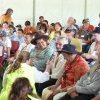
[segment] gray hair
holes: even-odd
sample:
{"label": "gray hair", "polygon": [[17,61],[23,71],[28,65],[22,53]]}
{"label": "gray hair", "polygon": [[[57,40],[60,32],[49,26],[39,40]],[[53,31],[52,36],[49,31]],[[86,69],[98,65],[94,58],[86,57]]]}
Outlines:
{"label": "gray hair", "polygon": [[70,43],[70,39],[67,37],[61,36],[57,38],[57,40],[61,40],[65,43],[67,44],[68,43],[69,44]]}

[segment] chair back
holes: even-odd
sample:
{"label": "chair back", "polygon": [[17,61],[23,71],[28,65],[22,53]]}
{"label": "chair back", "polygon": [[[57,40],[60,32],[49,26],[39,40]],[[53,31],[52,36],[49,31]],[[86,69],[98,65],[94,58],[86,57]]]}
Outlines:
{"label": "chair back", "polygon": [[14,57],[15,56],[17,49],[18,51],[19,46],[19,42],[17,41],[11,41],[12,45],[10,52],[10,57]]}

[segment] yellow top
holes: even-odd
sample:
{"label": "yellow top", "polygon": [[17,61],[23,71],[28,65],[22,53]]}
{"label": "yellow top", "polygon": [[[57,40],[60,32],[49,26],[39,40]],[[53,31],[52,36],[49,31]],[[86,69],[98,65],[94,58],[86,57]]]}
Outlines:
{"label": "yellow top", "polygon": [[15,72],[8,73],[6,72],[9,72],[9,67],[10,69],[9,65],[8,67],[5,73],[6,73],[3,78],[3,89],[1,91],[0,96],[0,100],[8,100],[8,96],[10,92],[11,88],[12,85],[15,80],[20,77],[24,77],[28,78],[29,81],[33,89],[33,94],[37,96],[36,90],[35,87],[35,80],[34,76],[35,78],[34,73],[35,73],[34,70],[35,72],[34,67],[32,67],[26,64],[27,63],[22,63],[20,68],[14,71]]}
{"label": "yellow top", "polygon": [[0,18],[0,24],[4,24],[2,23],[6,21],[9,23],[13,22],[12,21],[12,18],[5,15],[2,15]]}
{"label": "yellow top", "polygon": [[69,36],[70,41],[71,39],[71,44],[75,46],[76,46],[76,50],[79,52],[82,52],[82,43],[81,39],[75,38]]}

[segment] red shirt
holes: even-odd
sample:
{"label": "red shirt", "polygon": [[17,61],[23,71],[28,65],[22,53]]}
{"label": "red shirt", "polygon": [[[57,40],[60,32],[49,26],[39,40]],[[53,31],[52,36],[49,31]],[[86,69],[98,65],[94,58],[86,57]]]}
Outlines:
{"label": "red shirt", "polygon": [[75,84],[80,78],[82,76],[86,73],[87,73],[89,69],[89,65],[88,64],[85,60],[85,59],[78,55],[77,55],[74,60],[74,61],[70,63],[66,63],[65,67],[65,71],[62,78],[61,83],[61,88],[63,88],[71,86]]}
{"label": "red shirt", "polygon": [[95,28],[93,25],[89,25],[88,30],[86,27],[86,30],[83,24],[82,29],[82,30],[89,31],[89,32],[93,32]]}
{"label": "red shirt", "polygon": [[95,29],[93,25],[90,25],[88,29],[89,32],[91,32]]}
{"label": "red shirt", "polygon": [[25,27],[24,30],[24,34],[33,33],[36,31],[35,28],[31,27]]}

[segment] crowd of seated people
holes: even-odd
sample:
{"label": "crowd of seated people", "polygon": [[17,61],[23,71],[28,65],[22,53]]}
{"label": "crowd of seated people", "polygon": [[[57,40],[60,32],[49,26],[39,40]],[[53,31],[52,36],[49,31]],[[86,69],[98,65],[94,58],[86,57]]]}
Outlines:
{"label": "crowd of seated people", "polygon": [[[36,100],[92,100],[99,100],[100,98],[100,88],[99,84],[100,80],[99,78],[100,70],[99,72],[100,62],[100,49],[100,26],[93,26],[88,18],[82,20],[82,24],[80,27],[77,23],[75,18],[71,17],[68,18],[65,26],[62,26],[60,22],[53,22],[50,24],[48,20],[46,20],[44,16],[40,16],[36,26],[32,26],[30,21],[26,20],[24,26],[22,27],[20,23],[16,26],[14,24],[13,20],[11,16],[13,12],[13,10],[9,8],[0,18],[0,78],[2,78],[2,89],[0,93],[0,100],[13,100],[14,96],[17,96],[16,99],[20,98],[24,100],[29,100],[27,99]],[[16,88],[19,87],[19,88],[15,94],[15,92],[14,88],[18,89]],[[21,94],[24,90],[26,94]],[[14,95],[19,92],[21,92],[17,95]],[[7,68],[4,70],[3,66]],[[2,70],[5,72],[1,74]],[[7,65],[4,65],[6,61]],[[25,80],[26,84],[23,84]],[[21,81],[22,82],[21,86],[20,83]],[[19,83],[17,84],[16,84],[18,81]],[[13,57],[12,55],[13,52]],[[84,98],[86,99],[81,99]]]}

